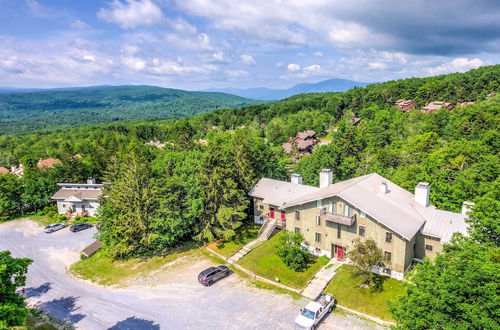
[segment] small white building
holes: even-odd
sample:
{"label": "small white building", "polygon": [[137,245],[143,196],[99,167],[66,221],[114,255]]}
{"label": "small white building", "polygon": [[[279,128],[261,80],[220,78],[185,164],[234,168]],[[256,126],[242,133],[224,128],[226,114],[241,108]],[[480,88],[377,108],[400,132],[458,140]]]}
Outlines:
{"label": "small white building", "polygon": [[98,199],[102,194],[103,184],[97,184],[94,179],[89,178],[85,184],[71,183],[57,183],[61,188],[51,198],[57,202],[58,213],[61,214],[75,213],[82,216],[93,216],[99,207]]}

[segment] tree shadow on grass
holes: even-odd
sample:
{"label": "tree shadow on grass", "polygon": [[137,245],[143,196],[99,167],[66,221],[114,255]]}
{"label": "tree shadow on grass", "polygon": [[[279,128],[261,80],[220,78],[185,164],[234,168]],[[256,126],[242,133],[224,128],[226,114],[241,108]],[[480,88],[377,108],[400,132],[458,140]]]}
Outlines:
{"label": "tree shadow on grass", "polygon": [[37,308],[45,311],[49,313],[57,319],[63,320],[72,323],[77,323],[83,319],[86,315],[75,313],[81,308],[75,304],[79,297],[74,297],[70,296],[52,300],[37,305]]}
{"label": "tree shadow on grass", "polygon": [[155,322],[153,321],[142,319],[134,316],[118,322],[107,330],[159,330],[160,328],[159,324],[155,324]]}
{"label": "tree shadow on grass", "polygon": [[44,294],[48,292],[51,288],[52,283],[47,282],[43,284],[36,288],[34,287],[26,288],[26,297],[29,298],[38,298],[42,296]]}

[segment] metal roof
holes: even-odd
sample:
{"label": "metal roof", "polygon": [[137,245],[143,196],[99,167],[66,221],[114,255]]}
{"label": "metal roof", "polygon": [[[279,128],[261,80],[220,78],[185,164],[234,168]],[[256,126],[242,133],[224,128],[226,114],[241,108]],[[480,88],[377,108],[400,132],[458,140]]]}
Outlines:
{"label": "metal roof", "polygon": [[320,188],[283,181],[265,178],[262,178],[249,192],[249,196],[263,199],[264,203],[278,206],[282,206],[286,202],[316,191]]}
{"label": "metal roof", "polygon": [[[314,193],[302,196],[285,204],[282,208],[287,208],[292,206],[306,203],[330,197],[337,196],[363,211],[379,222],[408,240],[414,236],[424,224],[424,219],[416,212],[414,199],[414,195],[383,177],[375,173],[362,176],[330,185]],[[386,193],[382,192],[379,187],[384,181],[388,189]]]}
{"label": "metal roof", "polygon": [[466,215],[458,213],[440,210],[430,207],[425,208],[421,207],[422,208],[417,208],[417,212],[426,220],[422,233],[425,235],[431,236],[439,238],[441,242],[445,243],[449,242],[454,232],[459,232],[467,236],[467,230]]}
{"label": "metal roof", "polygon": [[[336,183],[323,188],[314,187],[282,181],[264,178],[255,185],[248,194],[253,197],[262,198],[264,203],[275,205],[283,209],[331,197],[337,196],[365,213],[386,227],[408,240],[412,239],[421,228],[424,234],[439,238],[444,242],[448,242],[454,232],[460,232],[466,234],[467,225],[463,214],[439,210],[432,206],[424,207],[415,202],[413,194],[376,173],[366,175]],[[379,188],[383,182],[386,186],[386,193]]]}

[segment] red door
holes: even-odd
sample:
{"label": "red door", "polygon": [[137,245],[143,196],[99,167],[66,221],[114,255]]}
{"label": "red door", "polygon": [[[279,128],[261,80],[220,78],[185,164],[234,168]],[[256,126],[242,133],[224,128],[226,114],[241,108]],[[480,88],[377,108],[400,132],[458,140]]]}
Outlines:
{"label": "red door", "polygon": [[281,215],[280,219],[283,220],[286,218],[286,214],[285,211],[281,211]]}
{"label": "red door", "polygon": [[274,219],[274,209],[272,208],[270,208],[269,213],[269,217],[272,219]]}
{"label": "red door", "polygon": [[343,247],[339,246],[337,248],[337,259],[339,260],[343,260],[344,254],[344,252]]}

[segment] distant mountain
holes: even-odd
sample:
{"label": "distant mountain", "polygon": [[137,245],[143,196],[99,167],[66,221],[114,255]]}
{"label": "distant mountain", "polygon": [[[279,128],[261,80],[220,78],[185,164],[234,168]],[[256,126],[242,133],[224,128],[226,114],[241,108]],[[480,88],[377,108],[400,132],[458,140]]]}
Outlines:
{"label": "distant mountain", "polygon": [[243,97],[259,100],[277,100],[304,93],[310,93],[333,92],[346,91],[355,87],[364,87],[372,83],[364,82],[360,82],[344,79],[339,79],[336,78],[327,80],[316,83],[301,83],[287,89],[273,89],[261,87],[245,89],[235,88],[226,88],[218,89],[214,88],[208,89],[205,91],[214,92],[223,92]]}
{"label": "distant mountain", "polygon": [[254,100],[224,93],[204,92],[197,92],[149,86],[96,86],[94,87],[82,87],[41,90],[24,90],[20,89],[0,92],[0,134],[23,132],[42,129],[65,127],[122,120],[143,119],[161,119],[184,116],[190,116],[223,108],[234,108],[259,103]]}

